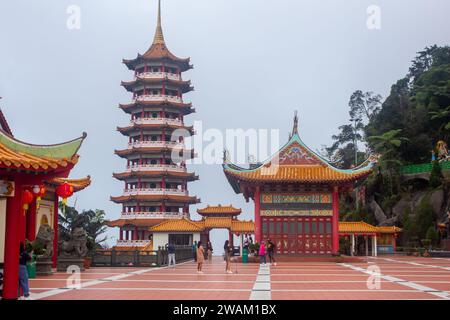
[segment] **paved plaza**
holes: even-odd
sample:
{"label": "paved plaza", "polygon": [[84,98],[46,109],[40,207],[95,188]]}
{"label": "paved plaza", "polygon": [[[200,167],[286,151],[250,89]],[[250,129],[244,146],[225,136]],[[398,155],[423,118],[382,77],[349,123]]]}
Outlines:
{"label": "paved plaza", "polygon": [[[68,283],[74,284],[73,276],[59,272],[47,277],[30,280],[32,299],[55,300],[107,300],[111,299],[136,300],[158,299],[171,300],[219,300],[286,299],[290,300],[301,299],[312,300],[337,299],[341,300],[378,299],[390,300],[403,299],[450,299],[450,259],[435,258],[397,256],[364,257],[362,262],[341,263],[327,262],[282,262],[275,266],[252,264],[233,264],[234,274],[226,274],[223,260],[216,256],[211,263],[205,262],[202,274],[197,274],[195,262],[187,262],[172,268],[91,268],[81,274],[80,289],[67,288]],[[380,273],[378,285],[369,279],[374,279],[370,271],[378,268]]]}

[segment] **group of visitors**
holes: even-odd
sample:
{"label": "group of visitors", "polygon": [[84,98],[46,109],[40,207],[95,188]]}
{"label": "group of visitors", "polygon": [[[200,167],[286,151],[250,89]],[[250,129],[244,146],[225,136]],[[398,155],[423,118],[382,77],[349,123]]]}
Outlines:
{"label": "group of visitors", "polygon": [[271,241],[270,237],[267,241],[267,247],[265,241],[261,241],[258,254],[260,257],[260,264],[266,265],[265,264],[267,263],[266,258],[267,255],[269,258],[269,263],[274,265],[275,267],[276,265],[276,261],[274,256],[275,250],[275,244]]}
{"label": "group of visitors", "polygon": [[[203,274],[202,268],[205,260],[205,255],[210,262],[212,262],[212,254],[213,250],[211,242],[208,241],[206,248],[206,253],[201,241],[196,244],[197,249],[196,250],[196,256],[195,258],[197,262],[197,273]],[[233,273],[231,270],[231,258],[233,249],[228,240],[226,240],[224,244],[224,259],[226,263],[225,269],[226,273]]]}

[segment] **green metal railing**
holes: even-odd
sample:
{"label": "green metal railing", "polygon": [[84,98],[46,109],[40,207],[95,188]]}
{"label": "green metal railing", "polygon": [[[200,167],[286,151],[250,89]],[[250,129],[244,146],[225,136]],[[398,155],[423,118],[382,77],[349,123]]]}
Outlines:
{"label": "green metal railing", "polygon": [[[422,164],[418,164],[403,166],[401,169],[401,174],[418,174],[431,172],[432,168],[432,163],[424,163]],[[441,168],[441,170],[450,170],[450,161],[446,161],[444,162],[440,162],[439,164]]]}

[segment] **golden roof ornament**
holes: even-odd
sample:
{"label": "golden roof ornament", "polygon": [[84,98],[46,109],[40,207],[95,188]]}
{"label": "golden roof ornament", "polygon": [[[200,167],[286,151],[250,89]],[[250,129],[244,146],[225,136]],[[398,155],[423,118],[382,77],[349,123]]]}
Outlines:
{"label": "golden roof ornament", "polygon": [[157,25],[155,34],[153,44],[165,44],[162,28],[161,23],[161,0],[158,0],[158,10]]}

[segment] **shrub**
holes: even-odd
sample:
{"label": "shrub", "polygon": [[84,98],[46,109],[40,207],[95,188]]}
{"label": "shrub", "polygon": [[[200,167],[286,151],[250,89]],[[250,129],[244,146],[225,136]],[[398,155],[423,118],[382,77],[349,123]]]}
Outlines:
{"label": "shrub", "polygon": [[429,183],[431,188],[436,188],[442,185],[443,180],[443,176],[441,170],[441,168],[438,161],[436,159],[434,162],[433,160],[432,170],[430,174]]}
{"label": "shrub", "polygon": [[439,239],[439,235],[438,233],[433,226],[430,226],[427,231],[426,234],[426,239],[429,241],[431,245],[436,246]]}

